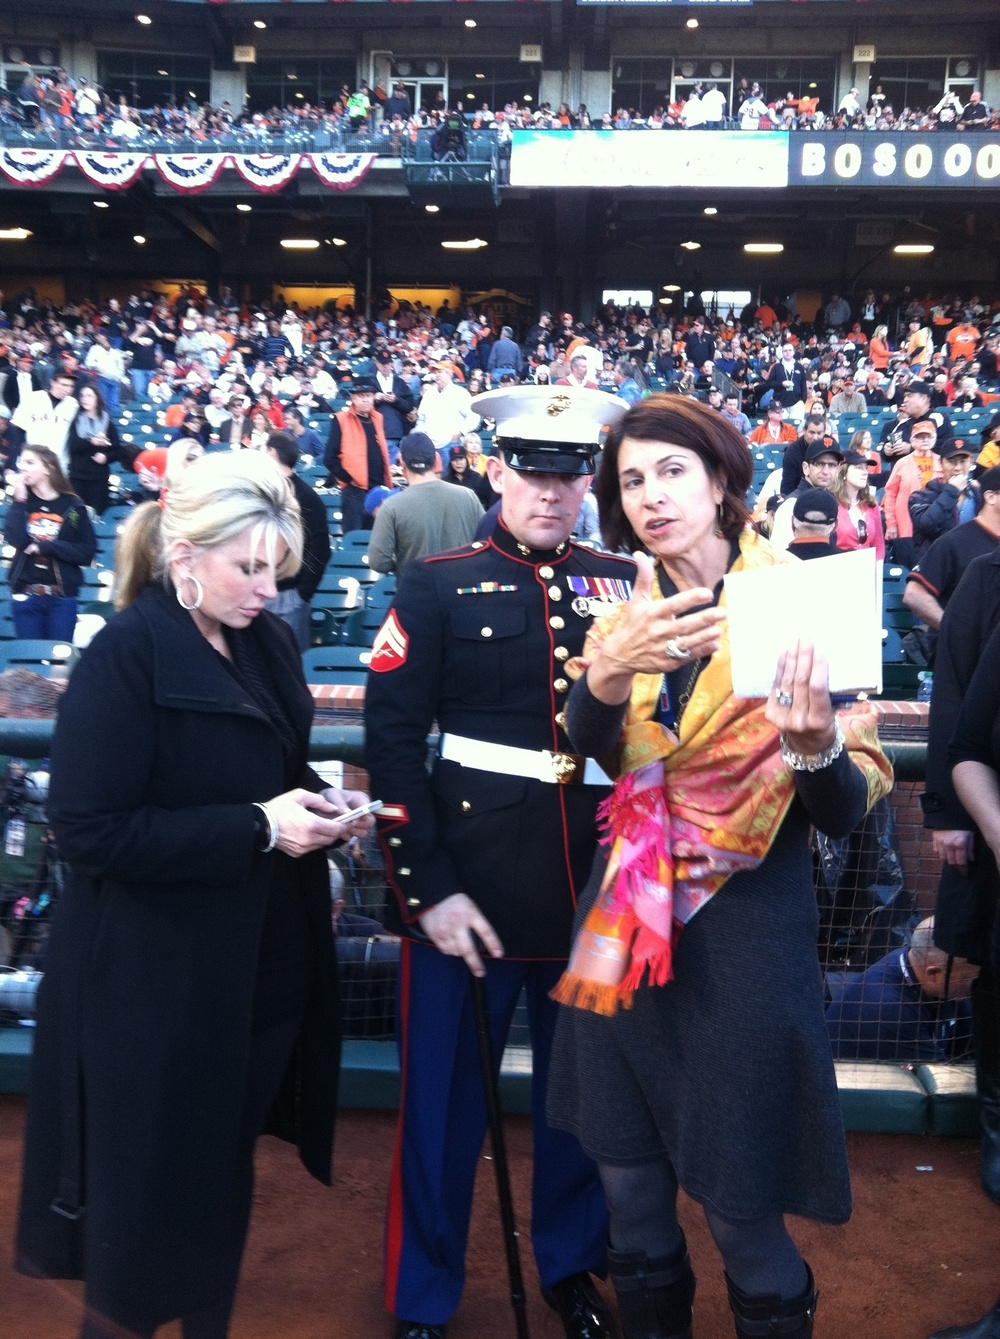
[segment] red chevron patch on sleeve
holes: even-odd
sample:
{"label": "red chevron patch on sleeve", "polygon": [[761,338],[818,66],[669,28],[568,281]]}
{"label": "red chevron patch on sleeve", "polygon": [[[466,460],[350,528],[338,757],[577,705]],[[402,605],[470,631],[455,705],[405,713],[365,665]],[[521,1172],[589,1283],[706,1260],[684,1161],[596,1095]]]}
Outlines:
{"label": "red chevron patch on sleeve", "polygon": [[389,672],[405,665],[408,653],[409,639],[399,622],[393,609],[389,614],[378,633],[372,648],[369,668],[372,672],[381,673]]}

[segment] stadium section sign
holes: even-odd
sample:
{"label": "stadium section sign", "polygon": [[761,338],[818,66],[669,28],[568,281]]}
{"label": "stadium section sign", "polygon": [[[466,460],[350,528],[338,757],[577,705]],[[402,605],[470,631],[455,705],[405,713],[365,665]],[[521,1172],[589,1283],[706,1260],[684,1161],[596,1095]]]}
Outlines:
{"label": "stadium section sign", "polygon": [[787,185],[788,135],[782,132],[726,131],[526,131],[513,133],[510,185],[522,187],[571,188],[613,187],[618,189],[660,187],[771,189]]}
{"label": "stadium section sign", "polygon": [[939,131],[930,134],[861,132],[789,133],[788,184],[793,185],[827,185],[923,187],[1000,187],[1000,136],[974,132],[950,133]]}

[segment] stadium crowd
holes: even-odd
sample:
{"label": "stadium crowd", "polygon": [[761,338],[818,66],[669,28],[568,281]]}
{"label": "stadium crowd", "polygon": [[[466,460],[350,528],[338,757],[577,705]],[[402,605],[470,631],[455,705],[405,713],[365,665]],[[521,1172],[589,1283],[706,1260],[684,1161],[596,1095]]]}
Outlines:
{"label": "stadium crowd", "polygon": [[37,139],[68,148],[113,148],[158,143],[258,149],[273,142],[318,140],[323,136],[372,138],[396,155],[422,136],[434,134],[456,117],[464,130],[489,132],[504,146],[514,130],[666,130],[681,129],[933,131],[994,132],[1000,129],[1000,109],[991,109],[976,90],[965,103],[951,90],[932,105],[894,107],[879,84],[864,101],[854,87],[833,107],[821,108],[821,97],[787,90],[779,96],[767,95],[757,82],[740,79],[730,102],[716,83],[695,83],[688,94],[656,105],[646,113],[623,104],[604,114],[592,114],[584,103],[572,110],[567,103],[516,101],[492,109],[487,101],[472,109],[448,106],[442,91],[428,104],[415,108],[403,83],[371,88],[364,80],[353,90],[345,83],[336,100],[251,111],[223,102],[218,108],[192,100],[178,106],[171,98],[146,108],[130,104],[124,93],[97,88],[84,76],[75,79],[62,67],[46,74],[27,66],[20,86],[0,94],[0,140]]}

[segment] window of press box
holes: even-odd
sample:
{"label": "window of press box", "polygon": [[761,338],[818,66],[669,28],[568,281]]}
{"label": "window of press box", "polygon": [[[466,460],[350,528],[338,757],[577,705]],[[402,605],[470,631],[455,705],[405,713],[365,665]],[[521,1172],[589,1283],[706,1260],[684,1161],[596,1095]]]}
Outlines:
{"label": "window of press box", "polygon": [[914,58],[880,58],[870,67],[869,88],[872,93],[880,86],[888,104],[898,116],[907,107],[913,112],[930,110],[940,102],[946,91],[953,91],[964,104],[973,89],[979,86],[979,58],[972,56],[936,57]]}
{"label": "window of press box", "polygon": [[540,66],[522,63],[514,58],[451,58],[448,63],[449,102],[451,106],[460,106],[469,115],[485,106],[494,112],[513,102],[535,108],[538,104]]}
{"label": "window of press box", "polygon": [[335,104],[346,86],[347,93],[353,92],[357,85],[356,63],[354,57],[307,59],[265,59],[246,67],[246,108],[252,112],[265,112],[273,108],[290,108],[323,105],[329,108]]}
{"label": "window of press box", "polygon": [[643,117],[649,116],[658,107],[666,108],[671,102],[686,100],[697,83],[715,83],[727,99],[727,116],[735,117],[742,99],[741,87],[744,80],[748,89],[758,82],[765,102],[773,102],[791,93],[795,97],[818,97],[820,109],[830,109],[835,85],[836,65],[835,60],[811,57],[737,58],[713,57],[696,58],[641,57],[616,60],[612,68],[612,108],[633,110]]}
{"label": "window of press box", "polygon": [[171,103],[177,106],[189,104],[203,105],[209,101],[211,60],[207,57],[107,51],[97,53],[97,77],[99,85],[116,104],[123,98],[131,106],[146,109]]}

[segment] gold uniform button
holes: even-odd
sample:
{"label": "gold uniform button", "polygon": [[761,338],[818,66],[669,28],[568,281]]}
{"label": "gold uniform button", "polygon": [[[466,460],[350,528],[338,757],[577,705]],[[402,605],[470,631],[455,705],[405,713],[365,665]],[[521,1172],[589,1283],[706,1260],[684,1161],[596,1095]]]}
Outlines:
{"label": "gold uniform button", "polygon": [[554,574],[554,569],[548,565],[544,565],[539,568],[539,577],[544,580],[549,580],[553,578]]}
{"label": "gold uniform button", "polygon": [[470,812],[472,808],[471,802],[465,800],[461,802],[461,810],[466,813]]}
{"label": "gold uniform button", "polygon": [[562,678],[554,680],[554,688],[557,693],[563,694],[569,691],[569,685],[568,681]]}
{"label": "gold uniform button", "polygon": [[565,661],[569,658],[569,653],[568,649],[562,646],[557,646],[554,650],[554,655],[557,660],[561,661]]}
{"label": "gold uniform button", "polygon": [[400,838],[396,837],[389,837],[388,840],[388,845],[392,847],[398,847],[402,844]]}
{"label": "gold uniform button", "polygon": [[555,722],[559,727],[564,729],[566,724],[566,717],[565,712],[558,712],[555,717]]}
{"label": "gold uniform button", "polygon": [[552,586],[548,588],[548,594],[551,599],[558,602],[562,599],[562,590],[557,586]]}
{"label": "gold uniform button", "polygon": [[485,638],[490,638],[493,634],[492,628],[487,626],[481,629],[481,636]]}
{"label": "gold uniform button", "polygon": [[413,907],[418,907],[420,904],[420,898],[407,898],[407,905]]}
{"label": "gold uniform button", "polygon": [[552,616],[549,620],[549,625],[554,630],[563,630],[565,625],[564,619],[560,616]]}

